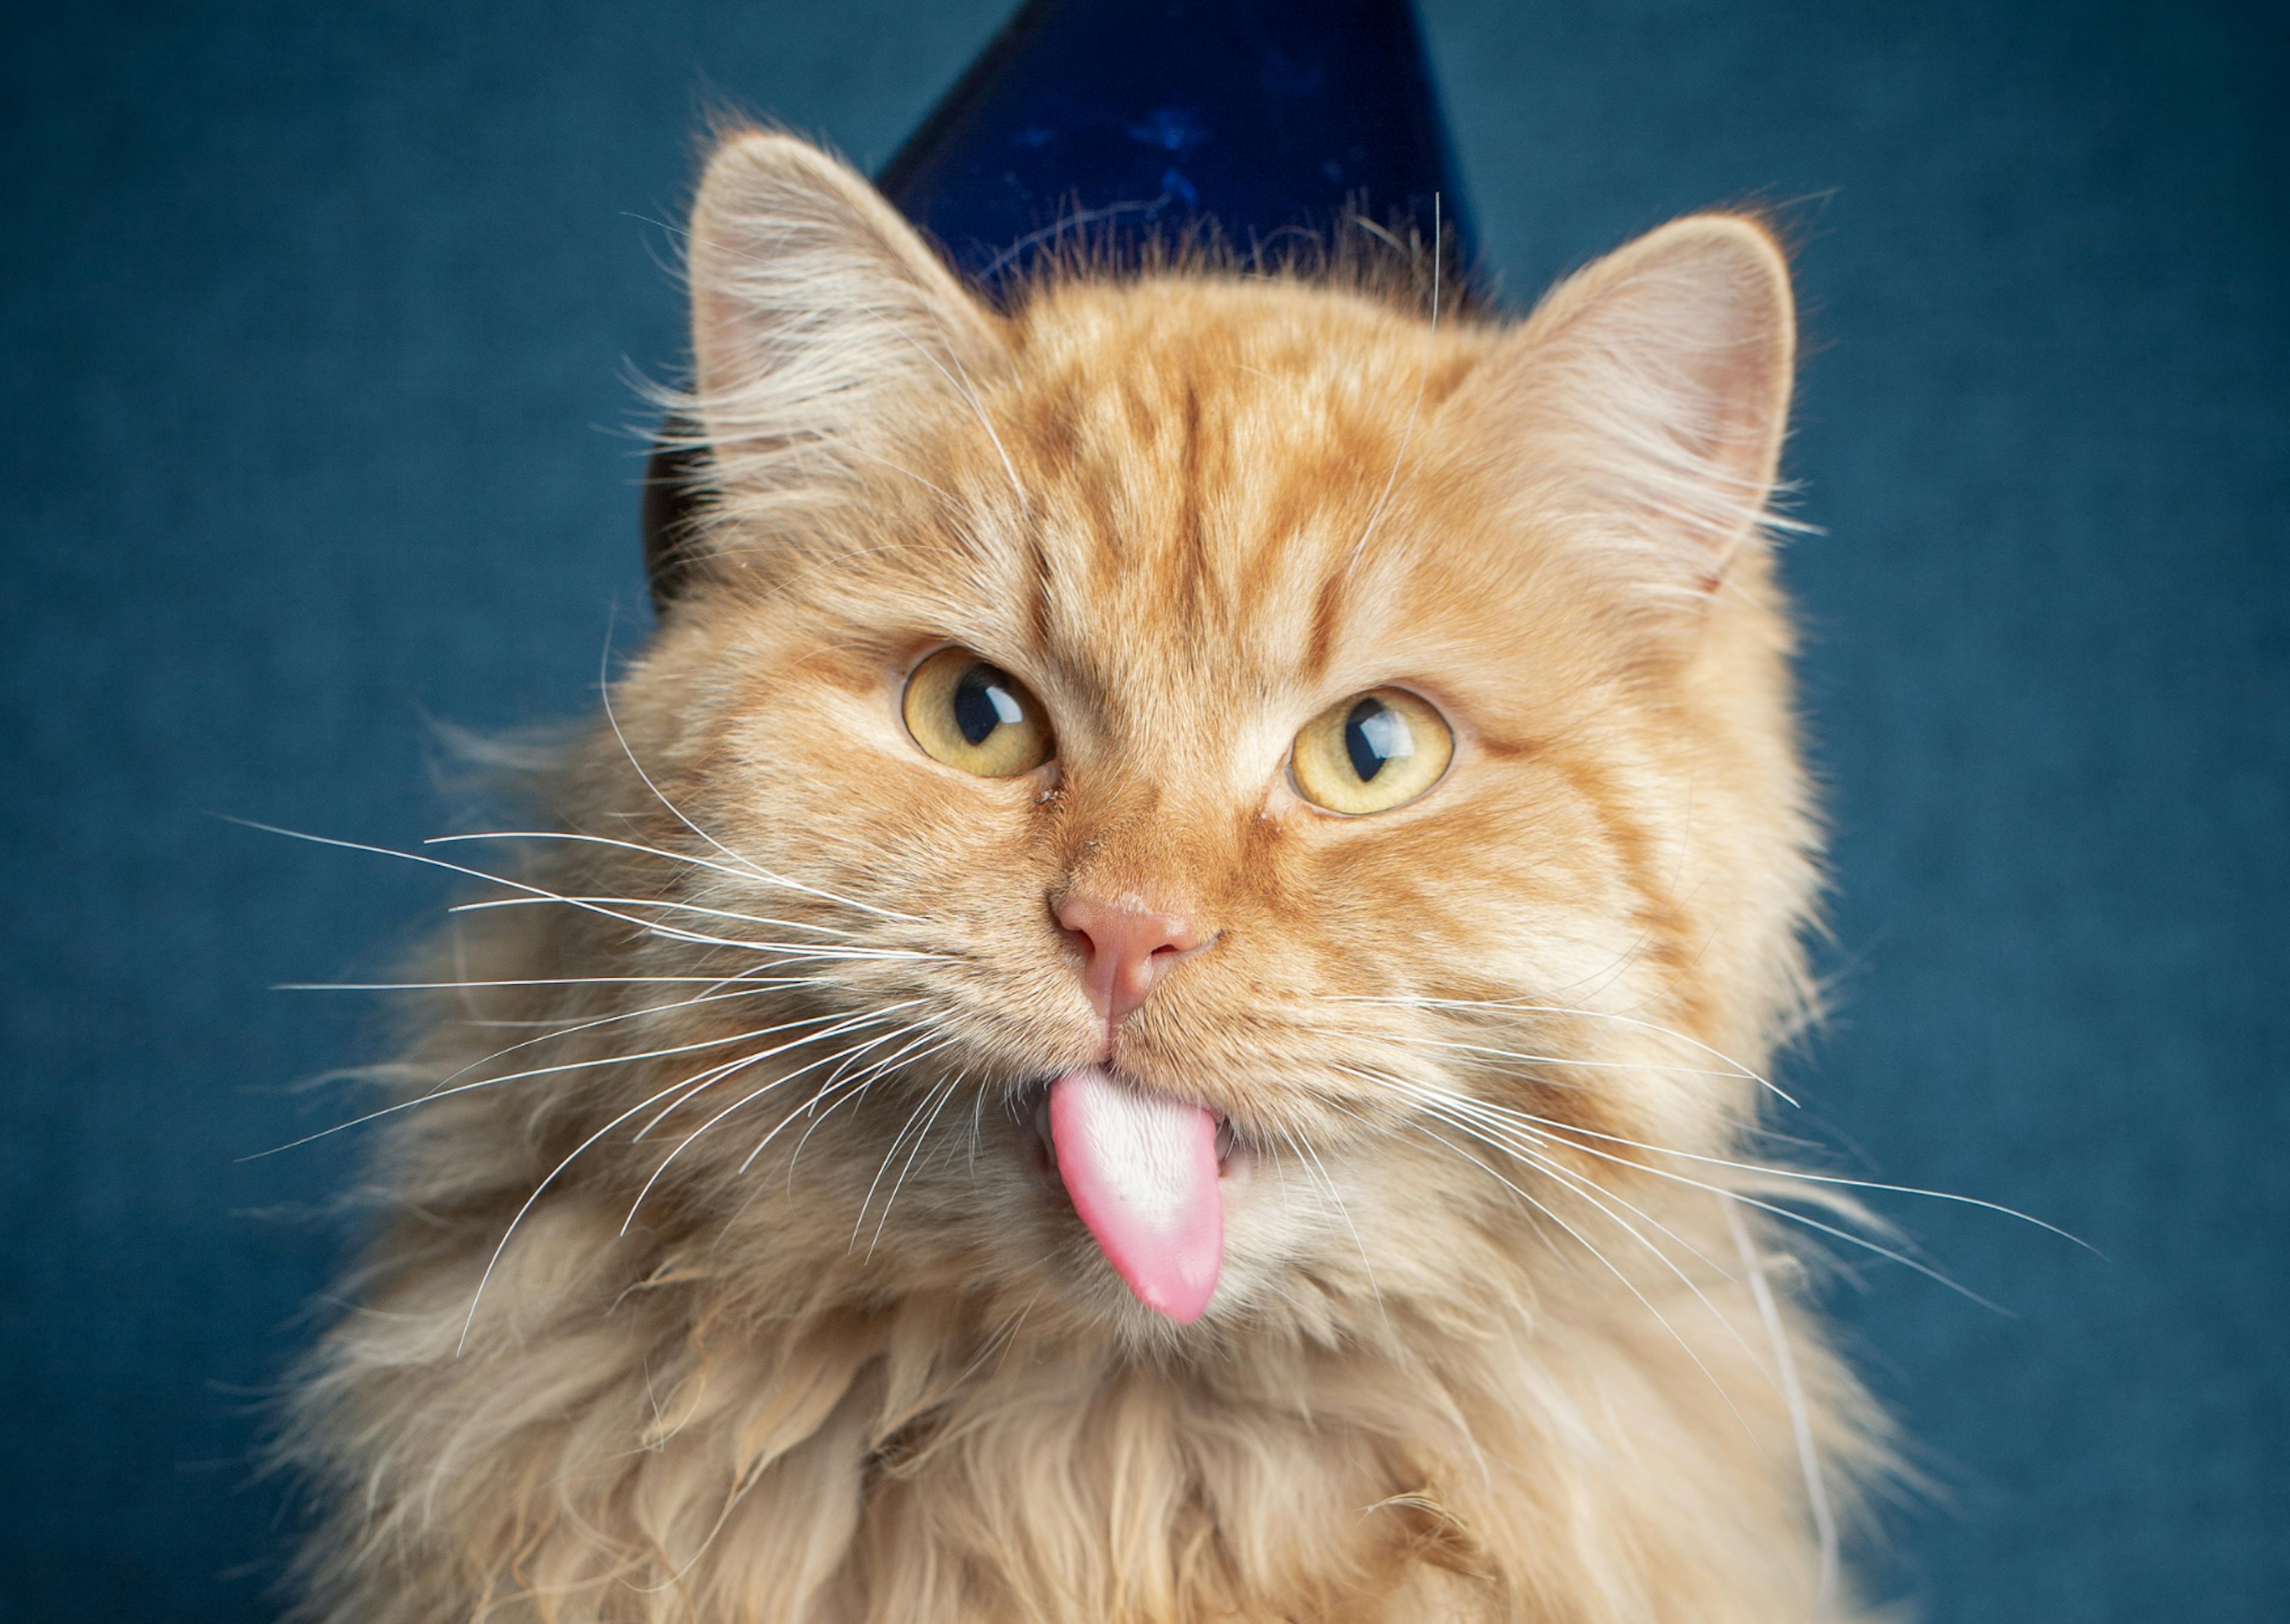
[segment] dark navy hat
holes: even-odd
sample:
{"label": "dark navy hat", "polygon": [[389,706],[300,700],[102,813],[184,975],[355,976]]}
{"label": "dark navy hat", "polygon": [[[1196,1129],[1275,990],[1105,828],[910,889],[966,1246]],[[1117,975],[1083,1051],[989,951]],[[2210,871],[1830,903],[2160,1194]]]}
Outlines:
{"label": "dark navy hat", "polygon": [[882,172],[877,183],[901,212],[936,237],[958,267],[993,289],[1005,273],[1078,235],[1115,250],[1209,220],[1238,249],[1301,229],[1323,235],[1351,210],[1384,224],[1410,220],[1428,238],[1436,211],[1453,244],[1468,244],[1469,224],[1416,21],[1407,0],[1033,0],[1008,24]]}
{"label": "dark navy hat", "polygon": [[[1097,261],[1133,262],[1146,244],[1213,233],[1234,250],[1281,249],[1301,234],[1322,240],[1351,214],[1384,227],[1410,226],[1455,268],[1470,263],[1472,233],[1411,0],[1029,0],[882,171],[877,185],[989,297],[999,297],[1040,257],[1080,248]],[[656,602],[673,596],[678,532],[690,499],[697,454],[661,450],[648,469],[642,522]]]}

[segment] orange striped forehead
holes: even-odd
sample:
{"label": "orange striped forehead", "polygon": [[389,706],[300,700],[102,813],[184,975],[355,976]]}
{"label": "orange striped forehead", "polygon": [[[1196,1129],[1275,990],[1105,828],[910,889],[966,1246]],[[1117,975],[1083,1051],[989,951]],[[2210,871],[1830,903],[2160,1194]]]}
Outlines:
{"label": "orange striped forehead", "polygon": [[1186,748],[1261,727],[1275,754],[1333,682],[1362,684],[1413,674],[1370,666],[1408,659],[1407,598],[1423,585],[1417,479],[1430,445],[1415,435],[1474,359],[1467,343],[1365,300],[1277,285],[1175,281],[1117,289],[1082,284],[1053,290],[1021,316],[1013,372],[980,395],[998,440],[965,470],[977,496],[1022,509],[998,529],[994,575],[1012,654],[1062,713],[1070,748]]}

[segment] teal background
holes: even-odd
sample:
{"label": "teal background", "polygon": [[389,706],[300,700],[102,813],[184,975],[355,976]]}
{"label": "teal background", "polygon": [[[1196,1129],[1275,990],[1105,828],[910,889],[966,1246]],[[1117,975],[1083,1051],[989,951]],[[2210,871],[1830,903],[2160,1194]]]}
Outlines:
{"label": "teal background", "polygon": [[[1787,564],[1808,618],[1807,695],[1835,820],[1837,1020],[1789,1068],[1824,1133],[1879,1176],[2007,1201],[2079,1232],[2106,1263],[2022,1225],[1933,1204],[1890,1209],[2006,1318],[1882,1267],[1836,1306],[1949,1496],[1894,1516],[1882,1582],[1942,1621],[2290,1619],[2285,1283],[2286,517],[2290,519],[2281,12],[2220,5],[1426,3],[1428,35],[1492,261],[1515,297],[1677,211],[1764,199],[1797,222],[1811,348],[1791,463],[1817,534]],[[243,1164],[336,1108],[287,1084],[374,1051],[379,1017],[351,1000],[264,990],[382,964],[443,900],[420,875],[218,823],[217,812],[403,846],[439,825],[424,715],[489,729],[581,710],[616,603],[623,642],[642,629],[631,368],[665,373],[679,349],[669,236],[709,100],[772,112],[870,164],[885,158],[1000,20],[1001,4],[88,4],[9,15],[0,66],[7,207],[0,240],[0,659],[4,1069],[0,1077],[0,1617],[259,1619],[292,1514],[250,1468],[258,1396],[302,1341],[338,1239],[313,1213],[354,1168],[348,1138]]]}

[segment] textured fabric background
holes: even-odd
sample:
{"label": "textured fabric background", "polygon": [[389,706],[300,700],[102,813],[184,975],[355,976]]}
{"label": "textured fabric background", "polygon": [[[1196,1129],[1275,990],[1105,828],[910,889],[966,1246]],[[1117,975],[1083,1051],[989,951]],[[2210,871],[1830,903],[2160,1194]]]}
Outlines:
{"label": "textured fabric background", "polygon": [[[2008,1201],[2087,1236],[2105,1263],[2020,1224],[1925,1203],[1891,1209],[2004,1318],[1890,1268],[1838,1305],[1951,1500],[1898,1515],[1885,1583],[1941,1620],[2270,1620],[2290,1616],[2285,1411],[2285,759],[2290,707],[2283,30],[2278,10],[2076,4],[1428,0],[1428,29],[1491,254],[1514,296],[1678,210],[1748,197],[1783,204],[1799,228],[1812,345],[1792,463],[1817,524],[1789,562],[1811,627],[1807,690],[1836,824],[1835,1024],[1790,1067],[1823,1132],[1881,1176]],[[0,1615],[28,1620],[264,1618],[285,1500],[250,1469],[258,1397],[302,1340],[337,1241],[309,1210],[353,1171],[348,1136],[264,1161],[236,1160],[324,1122],[340,1101],[287,1085],[375,1052],[380,1017],[350,1000],[264,989],[380,966],[443,899],[419,874],[213,821],[218,812],[404,845],[437,825],[424,715],[490,729],[583,708],[615,603],[623,641],[642,633],[629,366],[665,372],[677,358],[677,297],[661,264],[707,98],[770,111],[879,162],[994,28],[1000,0],[931,3],[83,4],[12,13],[0,61],[7,205],[0,243],[0,514],[4,514],[4,1071],[0,1104]]]}

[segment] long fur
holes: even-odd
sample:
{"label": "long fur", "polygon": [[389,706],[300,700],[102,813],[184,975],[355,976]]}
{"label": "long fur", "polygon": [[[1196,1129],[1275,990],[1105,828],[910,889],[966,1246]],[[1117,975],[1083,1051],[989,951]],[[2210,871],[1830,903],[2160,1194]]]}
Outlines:
{"label": "long fur", "polygon": [[[691,225],[696,386],[682,406],[713,461],[692,586],[610,693],[609,714],[538,777],[528,836],[432,849],[503,877],[444,939],[374,1173],[379,1233],[299,1387],[284,1452],[325,1508],[296,1575],[310,1620],[797,1621],[1782,1620],[1851,1616],[1824,1534],[1881,1460],[1883,1427],[1807,1314],[1776,1193],[1797,1188],[1754,1149],[1769,1055],[1810,1005],[1798,936],[1815,893],[1814,827],[1793,740],[1787,626],[1765,541],[1793,348],[1785,267],[1754,221],[1701,216],[1581,272],[1523,324],[1440,318],[1349,286],[1234,270],[1049,278],[1005,316],[976,302],[859,176],[798,141],[744,133],[712,158]],[[1183,907],[1222,932],[1117,1029],[1120,1071],[1229,1116],[1253,1169],[1228,1196],[1226,1271],[1206,1316],[1181,1328],[1130,1299],[1038,1164],[1026,1092],[1103,1041],[1050,910],[1075,885]],[[1388,682],[1415,688],[1454,725],[1455,764],[1420,802],[1371,819],[1329,818],[1301,804],[1282,765],[1295,730],[1333,701]],[[922,755],[898,720],[903,674],[943,644],[967,646],[1028,684],[1054,721],[1055,761],[1016,780],[966,779]]]}

